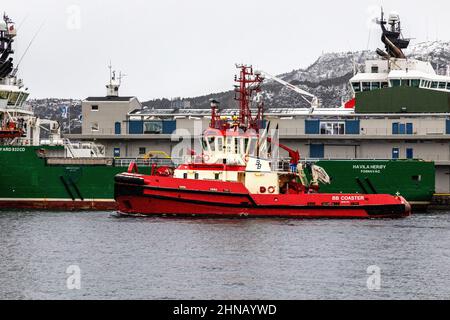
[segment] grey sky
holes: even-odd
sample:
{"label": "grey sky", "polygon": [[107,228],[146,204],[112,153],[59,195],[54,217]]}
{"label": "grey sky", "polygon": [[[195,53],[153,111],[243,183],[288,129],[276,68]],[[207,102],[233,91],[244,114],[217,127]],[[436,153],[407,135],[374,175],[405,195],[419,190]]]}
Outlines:
{"label": "grey sky", "polygon": [[[108,72],[107,66],[111,58],[115,68],[127,74],[121,90],[121,95],[136,95],[142,100],[162,97],[193,96],[230,89],[235,71],[233,63],[240,62],[250,63],[268,72],[277,74],[308,66],[323,52],[332,52],[367,49],[373,49],[380,45],[378,28],[370,29],[368,22],[374,14],[378,16],[380,2],[355,0],[327,1],[259,0],[76,0],[15,0],[2,3],[0,10],[4,10],[19,24],[25,18],[16,43],[19,56],[44,20],[45,24],[21,66],[21,74],[33,97],[66,97],[83,98],[89,95],[104,95]],[[402,17],[406,36],[415,37],[414,42],[439,39],[450,40],[450,0],[418,1],[388,0],[384,5],[386,12],[397,11]],[[78,28],[77,7],[81,11]]]}

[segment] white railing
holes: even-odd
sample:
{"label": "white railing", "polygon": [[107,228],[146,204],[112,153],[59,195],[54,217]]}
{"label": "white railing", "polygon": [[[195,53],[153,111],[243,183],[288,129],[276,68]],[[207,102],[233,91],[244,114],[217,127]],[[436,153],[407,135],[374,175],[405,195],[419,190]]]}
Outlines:
{"label": "white railing", "polygon": [[174,165],[172,159],[140,159],[116,158],[118,159],[114,159],[114,166],[119,167],[128,167],[131,163],[132,162],[136,163],[138,167],[150,167],[154,165],[155,164],[158,166],[168,166],[173,167]]}

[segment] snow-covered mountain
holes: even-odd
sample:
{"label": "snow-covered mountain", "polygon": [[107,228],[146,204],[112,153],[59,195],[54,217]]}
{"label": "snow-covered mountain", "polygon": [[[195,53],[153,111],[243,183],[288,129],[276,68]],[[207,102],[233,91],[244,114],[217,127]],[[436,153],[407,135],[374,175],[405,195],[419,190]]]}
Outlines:
{"label": "snow-covered mountain", "polygon": [[[366,60],[377,58],[375,51],[358,51],[360,52],[329,53],[323,54],[309,67],[292,71],[281,75],[279,77],[319,97],[323,106],[331,107],[340,106],[343,100],[347,100],[350,96],[349,80],[353,75],[354,69],[361,70]],[[408,57],[431,62],[440,73],[445,73],[450,62],[450,42],[437,41],[419,43],[412,46],[405,52]],[[284,87],[273,81],[268,81],[263,85],[266,107],[287,107],[291,108],[306,107],[305,101],[296,93]],[[220,101],[224,106],[234,106],[233,95],[231,91],[192,98],[186,98],[193,108],[209,108],[209,99],[214,98]],[[158,108],[171,106],[168,99],[145,102],[145,106]]]}

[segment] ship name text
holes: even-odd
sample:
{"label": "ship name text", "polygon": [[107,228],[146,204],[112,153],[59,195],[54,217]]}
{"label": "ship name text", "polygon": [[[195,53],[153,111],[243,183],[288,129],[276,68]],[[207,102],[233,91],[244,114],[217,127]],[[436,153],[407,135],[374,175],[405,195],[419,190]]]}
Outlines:
{"label": "ship name text", "polygon": [[25,152],[26,149],[23,147],[0,147],[0,151],[3,152]]}

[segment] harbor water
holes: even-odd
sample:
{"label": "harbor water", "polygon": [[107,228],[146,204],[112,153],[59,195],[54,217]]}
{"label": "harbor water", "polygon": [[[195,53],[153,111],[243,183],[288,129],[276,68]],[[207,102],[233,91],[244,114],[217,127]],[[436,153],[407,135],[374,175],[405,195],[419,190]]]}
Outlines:
{"label": "harbor water", "polygon": [[110,212],[20,212],[0,212],[0,299],[322,299],[450,299],[450,213],[436,212],[400,220],[194,220],[151,218],[120,218]]}

